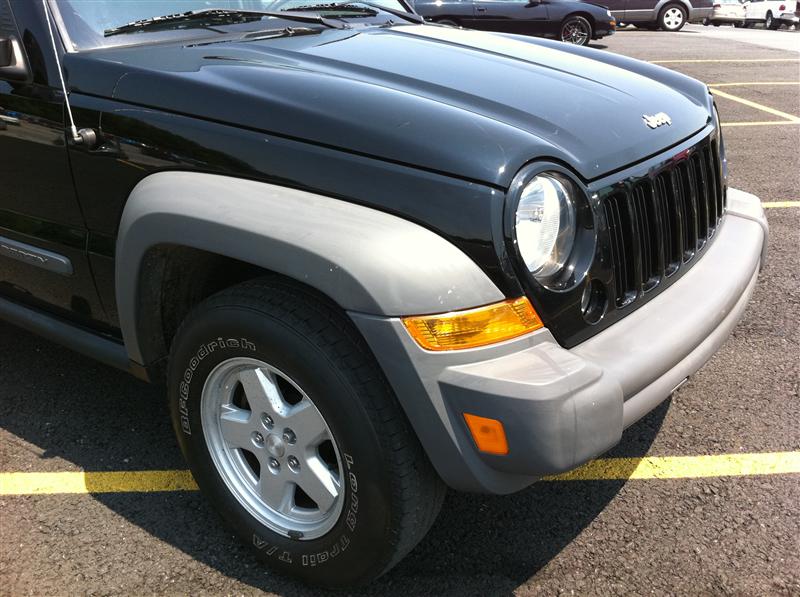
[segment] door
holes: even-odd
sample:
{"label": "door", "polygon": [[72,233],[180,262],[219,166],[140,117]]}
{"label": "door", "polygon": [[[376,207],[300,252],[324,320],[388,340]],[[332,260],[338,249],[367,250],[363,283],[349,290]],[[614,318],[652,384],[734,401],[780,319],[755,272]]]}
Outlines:
{"label": "door", "polygon": [[104,320],[105,316],[95,290],[86,252],[88,235],[74,189],[67,152],[64,97],[58,84],[58,76],[41,3],[28,0],[0,0],[0,88],[0,297],[41,309],[87,324]]}
{"label": "door", "polygon": [[625,11],[626,9],[627,0],[601,0],[595,3],[607,7],[618,22],[624,22]]}
{"label": "door", "polygon": [[542,35],[547,32],[548,18],[547,2],[538,0],[474,0],[473,5],[473,19],[466,26],[476,29],[528,35]]}
{"label": "door", "polygon": [[658,11],[656,8],[658,4],[658,0],[616,0],[624,5],[624,15],[621,20],[626,23],[647,22],[655,22],[658,18]]}
{"label": "door", "polygon": [[767,3],[763,0],[750,0],[750,1],[746,8],[746,20],[765,20]]}

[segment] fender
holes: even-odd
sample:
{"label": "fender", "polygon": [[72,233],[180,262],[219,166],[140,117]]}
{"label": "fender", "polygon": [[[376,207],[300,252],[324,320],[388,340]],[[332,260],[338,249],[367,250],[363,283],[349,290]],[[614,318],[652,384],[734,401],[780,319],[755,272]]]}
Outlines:
{"label": "fender", "polygon": [[438,313],[470,308],[502,300],[506,298],[471,259],[444,238],[408,220],[346,201],[279,186],[218,175],[184,172],[164,172],[150,175],[135,186],[124,208],[116,244],[116,291],[121,331],[131,361],[147,366],[148,360],[140,336],[145,310],[137,305],[143,259],[150,248],[166,244],[185,246],[240,260],[287,276],[318,289],[347,311],[388,316]]}

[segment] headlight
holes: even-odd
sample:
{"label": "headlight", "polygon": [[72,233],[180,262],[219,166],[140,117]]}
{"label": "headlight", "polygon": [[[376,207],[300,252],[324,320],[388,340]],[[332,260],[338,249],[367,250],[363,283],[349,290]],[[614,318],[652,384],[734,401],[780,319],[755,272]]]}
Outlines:
{"label": "headlight", "polygon": [[535,176],[523,189],[517,208],[515,221],[518,250],[528,269],[539,280],[545,279],[557,273],[563,268],[571,253],[576,235],[575,217],[575,205],[566,186],[558,179],[546,173]]}

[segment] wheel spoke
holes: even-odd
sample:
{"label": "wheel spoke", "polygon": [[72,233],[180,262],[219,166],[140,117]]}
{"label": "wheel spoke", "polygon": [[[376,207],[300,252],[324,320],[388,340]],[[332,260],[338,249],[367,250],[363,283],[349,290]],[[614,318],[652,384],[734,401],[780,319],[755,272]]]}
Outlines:
{"label": "wheel spoke", "polygon": [[312,447],[317,445],[326,439],[330,439],[325,423],[322,417],[310,400],[305,398],[288,412],[285,422],[294,432],[297,438],[299,444]]}
{"label": "wheel spoke", "polygon": [[266,462],[262,466],[262,472],[258,484],[258,492],[262,499],[273,509],[284,514],[288,514],[293,506],[295,485],[287,480],[283,474],[274,475],[266,469]]}
{"label": "wheel spoke", "polygon": [[298,475],[297,483],[310,498],[316,502],[320,510],[324,512],[331,508],[339,494],[340,487],[338,482],[323,461],[317,457],[313,456],[305,460]]}
{"label": "wheel spoke", "polygon": [[288,405],[283,398],[272,375],[262,369],[246,369],[239,372],[238,378],[244,389],[245,394],[252,410],[265,412],[282,418],[286,415]]}
{"label": "wheel spoke", "polygon": [[252,449],[252,443],[251,439],[252,427],[250,420],[252,412],[228,405],[222,407],[222,413],[220,417],[220,427],[223,438],[230,447],[239,448]]}

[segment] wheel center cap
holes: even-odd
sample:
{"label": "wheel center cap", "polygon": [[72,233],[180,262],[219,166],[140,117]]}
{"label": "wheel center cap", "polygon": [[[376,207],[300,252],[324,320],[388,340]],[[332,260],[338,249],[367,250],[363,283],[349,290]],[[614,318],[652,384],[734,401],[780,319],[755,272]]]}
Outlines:
{"label": "wheel center cap", "polygon": [[284,456],[286,449],[285,443],[278,435],[270,434],[266,439],[266,449],[272,456],[276,458],[280,458]]}

